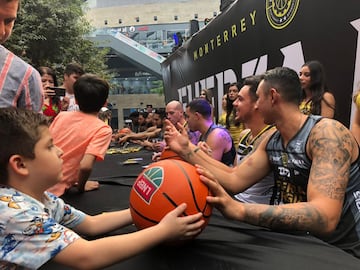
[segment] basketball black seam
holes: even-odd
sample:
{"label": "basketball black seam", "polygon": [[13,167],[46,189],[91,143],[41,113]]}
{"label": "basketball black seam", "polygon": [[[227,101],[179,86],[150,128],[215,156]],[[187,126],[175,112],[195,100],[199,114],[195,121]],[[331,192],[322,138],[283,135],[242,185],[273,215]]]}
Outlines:
{"label": "basketball black seam", "polygon": [[137,211],[135,207],[132,207],[134,206],[130,204],[130,209],[131,207],[133,211],[134,209],[134,212],[145,220],[155,224],[158,224],[159,222],[160,221],[156,221],[149,218],[145,216],[138,211]]}
{"label": "basketball black seam", "polygon": [[207,205],[207,201],[203,210],[201,210],[197,202],[193,186],[189,176],[182,166],[177,161],[173,160],[170,161],[174,162],[177,167],[182,171],[186,178],[190,187],[193,199],[194,202],[197,210],[198,211],[204,214],[202,215],[205,217],[206,217],[203,212],[206,208],[208,204]]}
{"label": "basketball black seam", "polygon": [[[164,192],[161,194],[176,208],[178,206],[176,202],[172,200],[170,196]],[[184,212],[184,215],[187,216],[186,212]]]}

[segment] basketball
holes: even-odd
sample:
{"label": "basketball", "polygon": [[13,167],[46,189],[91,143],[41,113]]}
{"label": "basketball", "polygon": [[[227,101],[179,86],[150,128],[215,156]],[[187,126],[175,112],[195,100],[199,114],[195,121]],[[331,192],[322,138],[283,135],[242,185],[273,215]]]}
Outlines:
{"label": "basketball", "polygon": [[168,148],[165,148],[162,152],[159,158],[159,160],[172,159],[183,160],[178,154]]}
{"label": "basketball", "polygon": [[167,159],[153,163],[142,172],[137,178],[130,193],[130,209],[134,224],[139,229],[143,229],[158,224],[165,215],[182,203],[186,203],[188,205],[183,215],[191,215],[199,212],[203,212],[203,220],[205,221],[203,228],[207,225],[212,212],[212,207],[206,202],[206,198],[209,194],[209,190],[207,186],[202,183],[194,166],[182,160]]}
{"label": "basketball", "polygon": [[117,132],[120,134],[130,134],[131,133],[131,129],[126,127],[121,129]]}

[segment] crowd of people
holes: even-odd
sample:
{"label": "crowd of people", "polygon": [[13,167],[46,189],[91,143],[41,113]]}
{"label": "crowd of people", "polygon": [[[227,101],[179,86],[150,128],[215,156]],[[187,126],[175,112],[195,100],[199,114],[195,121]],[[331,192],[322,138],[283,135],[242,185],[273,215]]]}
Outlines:
{"label": "crowd of people", "polygon": [[[279,67],[231,84],[223,97],[223,113],[216,117],[211,90],[203,88],[199,97],[184,105],[176,100],[169,101],[164,109],[150,109],[133,115],[136,129],[114,133],[108,123],[110,113],[106,106],[109,93],[109,83],[96,75],[87,73],[78,63],[70,63],[64,70],[63,84],[59,86],[54,70],[49,67],[33,68],[0,44],[0,149],[0,208],[2,212],[0,238],[1,245],[0,268],[26,267],[37,268],[52,259],[58,263],[77,268],[102,268],[132,256],[159,243],[172,239],[188,239],[198,234],[203,223],[200,213],[188,216],[183,215],[187,205],[182,204],[165,216],[158,225],[133,233],[88,241],[80,235],[100,235],[132,223],[129,209],[92,216],[86,214],[66,204],[60,197],[70,189],[77,189],[79,193],[99,189],[99,182],[89,180],[95,161],[103,160],[112,139],[120,145],[130,141],[155,152],[154,161],[169,149],[189,163],[196,165],[202,181],[210,188],[212,195],[206,199],[221,211],[224,217],[275,230],[311,234],[360,258],[360,163],[359,159],[360,125],[360,94],[354,95],[354,101],[357,107],[351,131],[335,119],[336,105],[334,96],[327,87],[324,66],[318,61],[310,61],[304,64],[298,72],[285,67]],[[10,36],[21,0],[0,0],[0,41],[2,45]]]}

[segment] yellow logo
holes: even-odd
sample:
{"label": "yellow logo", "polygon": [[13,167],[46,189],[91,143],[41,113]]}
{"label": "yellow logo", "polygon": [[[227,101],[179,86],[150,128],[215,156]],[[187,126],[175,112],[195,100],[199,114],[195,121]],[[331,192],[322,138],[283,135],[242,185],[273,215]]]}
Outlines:
{"label": "yellow logo", "polygon": [[300,0],[266,0],[266,12],[267,18],[271,26],[276,29],[282,29],[289,25],[295,16],[298,9],[299,4]]}

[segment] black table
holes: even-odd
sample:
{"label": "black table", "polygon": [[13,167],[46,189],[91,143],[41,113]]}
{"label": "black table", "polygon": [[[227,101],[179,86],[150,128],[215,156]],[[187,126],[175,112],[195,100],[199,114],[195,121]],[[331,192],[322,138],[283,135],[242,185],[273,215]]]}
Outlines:
{"label": "black table", "polygon": [[[295,235],[270,231],[266,229],[233,221],[227,220],[215,209],[207,227],[197,238],[190,242],[181,246],[158,246],[141,254],[106,269],[149,270],[173,269],[177,270],[190,269],[198,270],[237,269],[250,269],[259,270],[264,269],[305,270],[320,269],[335,270],[342,269],[351,270],[360,269],[360,260],[335,247],[328,244],[310,235]],[[142,170],[142,166],[148,164],[151,160],[151,153],[144,150],[140,152],[123,155],[108,155],[104,162],[96,164],[92,178],[96,178],[102,183],[99,190],[82,194],[77,194],[73,192],[69,192],[63,197],[65,201],[89,214],[95,214],[107,211],[123,209],[128,207],[129,192],[136,177]],[[137,165],[122,165],[123,160],[134,157],[143,157],[144,160]],[[69,269],[51,262],[40,269]],[[115,234],[132,232],[136,230],[134,226],[129,226],[111,234]]]}

